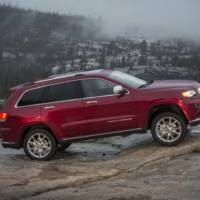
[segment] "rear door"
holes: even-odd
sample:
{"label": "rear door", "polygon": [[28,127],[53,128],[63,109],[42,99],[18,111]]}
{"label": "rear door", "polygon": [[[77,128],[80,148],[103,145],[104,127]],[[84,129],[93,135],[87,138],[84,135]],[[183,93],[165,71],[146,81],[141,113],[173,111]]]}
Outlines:
{"label": "rear door", "polygon": [[77,137],[85,135],[88,131],[86,126],[84,126],[85,115],[84,109],[84,105],[82,100],[83,94],[81,83],[80,81],[72,81],[49,86],[47,88],[48,93],[45,101],[46,103],[41,107],[42,116],[48,123],[56,132],[62,139],[65,138]]}
{"label": "rear door", "polygon": [[100,78],[92,78],[88,79],[82,80],[82,83],[86,99],[82,100],[85,106],[87,123],[87,127],[89,127],[89,134],[98,134],[102,133],[103,134],[107,132],[113,132],[117,131],[133,129],[136,127],[135,116],[135,106],[133,97],[127,89],[127,93],[122,96],[116,95],[113,93],[113,89],[116,84],[110,81]]}

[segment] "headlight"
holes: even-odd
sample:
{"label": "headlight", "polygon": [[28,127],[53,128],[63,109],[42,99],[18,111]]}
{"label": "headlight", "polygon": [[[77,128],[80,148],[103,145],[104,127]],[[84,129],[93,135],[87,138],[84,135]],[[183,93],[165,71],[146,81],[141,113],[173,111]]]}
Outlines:
{"label": "headlight", "polygon": [[190,90],[188,91],[182,92],[182,96],[185,97],[191,98],[192,97],[198,94],[197,93],[195,90]]}

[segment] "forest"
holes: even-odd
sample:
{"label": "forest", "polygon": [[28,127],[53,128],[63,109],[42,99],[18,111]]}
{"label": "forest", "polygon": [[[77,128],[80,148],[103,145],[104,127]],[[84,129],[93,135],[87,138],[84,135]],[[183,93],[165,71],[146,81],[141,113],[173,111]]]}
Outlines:
{"label": "forest", "polygon": [[56,13],[46,13],[33,10],[28,10],[8,5],[0,5],[0,86],[0,99],[4,99],[9,94],[9,88],[18,84],[29,82],[43,78],[53,74],[75,71],[82,71],[100,68],[115,68],[148,80],[151,79],[171,79],[176,78],[200,80],[200,44],[195,41],[191,41],[179,38],[171,38],[159,40],[157,39],[151,40],[144,38],[126,38],[121,36],[115,37],[109,37],[104,32],[104,24],[101,17],[95,18],[73,15],[63,15]]}
{"label": "forest", "polygon": [[9,5],[0,5],[0,98],[4,97],[8,92],[8,89],[16,84],[30,81],[48,76],[51,70],[52,64],[58,62],[62,65],[62,61],[73,56],[73,44],[82,41],[90,39],[92,40],[97,39],[99,33],[100,19],[92,19],[88,17],[69,15],[60,15],[57,13],[45,13],[13,7]]}

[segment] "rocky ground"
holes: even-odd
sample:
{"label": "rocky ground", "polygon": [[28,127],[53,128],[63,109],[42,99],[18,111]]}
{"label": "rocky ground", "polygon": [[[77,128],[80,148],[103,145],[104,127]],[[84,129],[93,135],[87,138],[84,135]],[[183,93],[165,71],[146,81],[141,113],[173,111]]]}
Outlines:
{"label": "rocky ground", "polygon": [[156,200],[196,199],[200,199],[200,133],[197,129],[188,135],[184,142],[176,147],[164,147],[153,142],[150,134],[143,135],[137,134],[126,137],[116,137],[73,144],[70,148],[63,152],[58,153],[53,161],[43,162],[31,161],[25,157],[23,151],[19,151],[4,149],[0,147],[0,199],[30,199],[34,200],[45,199],[53,199],[76,200],[83,199],[92,200],[96,199],[105,200],[145,200],[158,199]]}

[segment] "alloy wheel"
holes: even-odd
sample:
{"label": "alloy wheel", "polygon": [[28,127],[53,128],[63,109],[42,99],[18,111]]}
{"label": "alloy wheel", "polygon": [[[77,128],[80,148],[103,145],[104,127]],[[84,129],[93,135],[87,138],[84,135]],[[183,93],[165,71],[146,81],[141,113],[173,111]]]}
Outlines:
{"label": "alloy wheel", "polygon": [[48,136],[42,133],[36,133],[34,134],[28,139],[27,144],[27,148],[29,152],[33,157],[38,158],[45,158],[51,151],[51,142],[50,138],[46,137]]}
{"label": "alloy wheel", "polygon": [[159,139],[164,142],[173,142],[177,140],[181,135],[182,131],[182,127],[180,121],[174,117],[170,116],[168,116],[161,118],[156,124],[156,134]]}

